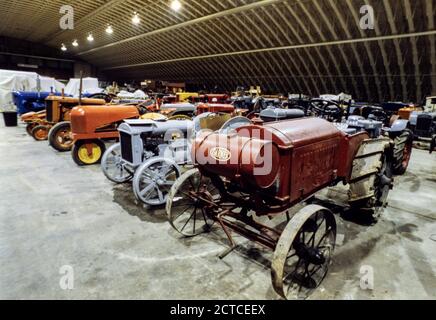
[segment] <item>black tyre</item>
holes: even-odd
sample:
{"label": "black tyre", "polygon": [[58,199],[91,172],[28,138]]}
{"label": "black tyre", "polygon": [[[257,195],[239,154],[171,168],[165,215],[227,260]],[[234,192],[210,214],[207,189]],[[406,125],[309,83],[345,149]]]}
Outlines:
{"label": "black tyre", "polygon": [[95,140],[80,140],[75,142],[72,148],[72,157],[75,163],[80,166],[93,165],[101,162],[102,157],[106,149],[104,142],[101,140],[97,139]]}
{"label": "black tyre", "polygon": [[70,151],[73,145],[73,140],[71,130],[71,126],[70,122],[66,121],[58,123],[52,127],[49,133],[48,140],[49,138],[49,143],[52,147],[58,151],[63,152]]}
{"label": "black tyre", "polygon": [[409,130],[404,130],[402,134],[395,138],[394,142],[392,162],[392,170],[394,174],[399,175],[403,175],[406,171],[408,167],[410,161],[413,145],[413,133]]}
{"label": "black tyre", "polygon": [[31,134],[33,138],[37,141],[42,141],[47,140],[48,137],[49,127],[42,125],[36,125],[32,130]]}

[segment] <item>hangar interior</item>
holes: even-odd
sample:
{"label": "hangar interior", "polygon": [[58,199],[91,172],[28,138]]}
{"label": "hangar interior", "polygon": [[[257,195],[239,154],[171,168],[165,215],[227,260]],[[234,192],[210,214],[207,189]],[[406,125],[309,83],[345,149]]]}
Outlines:
{"label": "hangar interior", "polygon": [[436,0],[79,0],[69,4],[56,0],[0,1],[0,151],[0,265],[0,299],[272,299],[436,299],[436,293],[436,157]]}

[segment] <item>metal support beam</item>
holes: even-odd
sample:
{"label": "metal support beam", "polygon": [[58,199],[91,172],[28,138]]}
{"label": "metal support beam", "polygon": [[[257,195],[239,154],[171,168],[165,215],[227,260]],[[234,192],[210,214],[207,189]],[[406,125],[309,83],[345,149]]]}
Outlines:
{"label": "metal support beam", "polygon": [[188,26],[215,19],[230,15],[236,14],[244,11],[248,11],[257,8],[274,4],[285,1],[286,0],[260,0],[262,1],[254,2],[249,4],[226,10],[209,15],[187,21],[170,26],[132,37],[108,44],[102,46],[78,53],[78,55],[83,55],[104,49],[126,43],[132,41],[155,35],[166,32],[174,31],[174,30]]}
{"label": "metal support beam", "polygon": [[382,36],[371,37],[333,41],[296,45],[286,46],[240,51],[222,53],[207,55],[195,56],[150,62],[146,62],[137,64],[123,65],[105,68],[102,70],[109,70],[127,68],[142,66],[159,64],[173,62],[187,61],[205,59],[210,59],[220,57],[252,54],[272,51],[287,50],[292,50],[308,48],[315,48],[350,44],[357,43],[362,43],[380,41],[384,41],[417,37],[427,37],[436,35],[436,30],[430,30],[430,31],[402,34],[398,34]]}

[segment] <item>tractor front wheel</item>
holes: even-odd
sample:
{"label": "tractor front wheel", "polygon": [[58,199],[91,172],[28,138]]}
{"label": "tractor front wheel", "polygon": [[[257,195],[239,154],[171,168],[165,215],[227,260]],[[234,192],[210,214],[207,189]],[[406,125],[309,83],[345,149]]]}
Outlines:
{"label": "tractor front wheel", "polygon": [[37,124],[38,123],[28,123],[26,126],[26,131],[31,137],[32,135],[32,130],[34,129]]}
{"label": "tractor front wheel", "polygon": [[92,165],[95,164],[100,163],[102,156],[104,153],[106,148],[104,142],[100,140],[96,139],[97,140],[80,140],[75,142],[72,148],[72,157],[75,163],[80,166]]}
{"label": "tractor front wheel", "polygon": [[73,144],[73,140],[71,130],[71,126],[70,122],[66,121],[65,122],[61,122],[52,127],[49,133],[48,140],[49,138],[49,143],[52,147],[58,151],[63,152],[71,150]]}
{"label": "tractor front wheel", "polygon": [[42,125],[36,125],[32,130],[31,134],[33,138],[37,141],[42,141],[47,140],[48,137],[49,127]]}

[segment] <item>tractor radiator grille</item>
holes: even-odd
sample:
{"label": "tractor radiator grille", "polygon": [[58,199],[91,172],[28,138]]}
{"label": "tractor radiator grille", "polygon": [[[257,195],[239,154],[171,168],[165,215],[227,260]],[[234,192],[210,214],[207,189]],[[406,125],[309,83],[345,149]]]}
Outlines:
{"label": "tractor radiator grille", "polygon": [[433,120],[431,115],[422,115],[418,116],[416,127],[415,129],[418,136],[425,137],[429,135],[429,132],[432,125],[432,122]]}
{"label": "tractor radiator grille", "polygon": [[126,133],[122,132],[120,132],[120,136],[121,150],[122,158],[130,163],[133,163],[132,144],[132,136]]}
{"label": "tractor radiator grille", "polygon": [[51,101],[46,101],[46,120],[49,122],[53,122],[53,105]]}

